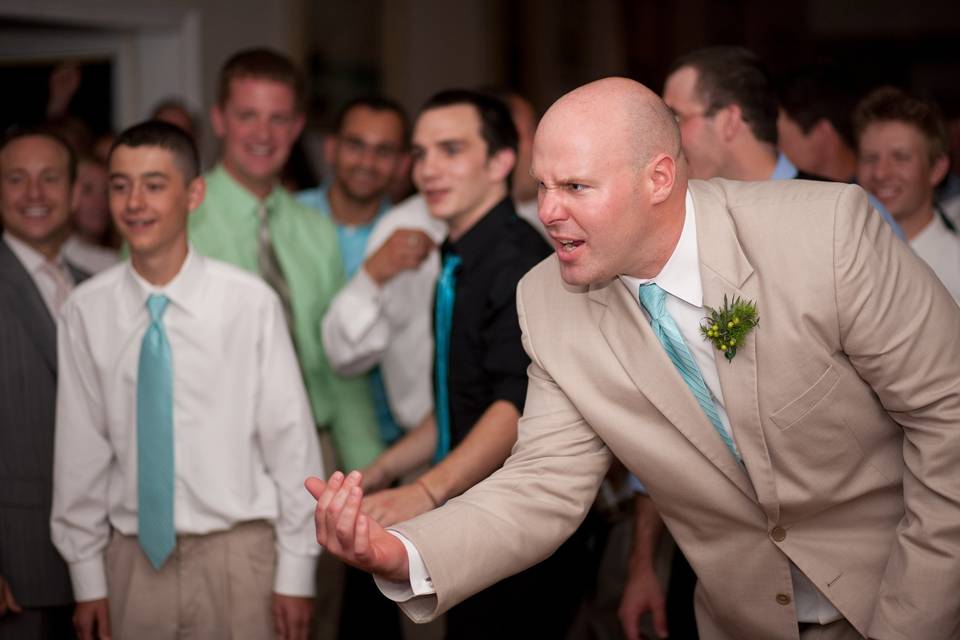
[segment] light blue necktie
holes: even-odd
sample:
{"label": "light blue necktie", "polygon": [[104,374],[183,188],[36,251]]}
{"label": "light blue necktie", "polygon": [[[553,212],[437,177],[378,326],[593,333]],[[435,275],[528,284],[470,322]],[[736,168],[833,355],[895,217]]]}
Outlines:
{"label": "light blue necktie", "polygon": [[736,460],[740,462],[741,458],[734,442],[722,425],[719,413],[693,356],[686,344],[675,321],[665,309],[666,292],[653,282],[639,286],[639,300],[651,317],[651,327],[670,359],[693,394],[715,429]]}
{"label": "light blue necktie", "polygon": [[456,270],[462,259],[454,254],[446,254],[443,259],[442,271],[436,287],[435,304],[435,413],[438,437],[433,463],[439,462],[449,453],[451,437],[450,412],[448,386],[449,352],[453,310],[455,296]]}
{"label": "light blue necktie", "polygon": [[151,294],[146,301],[150,322],[141,344],[137,381],[138,500],[138,528],[140,545],[155,569],[159,569],[173,550],[176,543],[174,525],[174,450],[173,427],[173,380],[171,351],[162,318],[169,301],[165,295]]}

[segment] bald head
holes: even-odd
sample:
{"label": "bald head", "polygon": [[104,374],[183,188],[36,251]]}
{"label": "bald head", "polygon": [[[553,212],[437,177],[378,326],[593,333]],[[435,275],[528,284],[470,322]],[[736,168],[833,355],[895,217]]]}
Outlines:
{"label": "bald head", "polygon": [[588,84],[563,96],[545,114],[535,135],[532,171],[539,181],[538,215],[556,245],[562,278],[569,284],[586,285],[624,274],[649,279],[657,274],[672,253],[683,227],[686,186],[685,164],[680,157],[680,136],[675,117],[658,96],[637,82],[621,78],[609,78]]}
{"label": "bald head", "polygon": [[569,135],[574,130],[603,141],[613,152],[627,154],[635,166],[642,166],[662,152],[677,160],[680,152],[680,133],[674,115],[657,94],[638,82],[626,78],[610,77],[586,84],[563,96],[553,104],[544,116],[538,128],[538,135],[552,132]]}

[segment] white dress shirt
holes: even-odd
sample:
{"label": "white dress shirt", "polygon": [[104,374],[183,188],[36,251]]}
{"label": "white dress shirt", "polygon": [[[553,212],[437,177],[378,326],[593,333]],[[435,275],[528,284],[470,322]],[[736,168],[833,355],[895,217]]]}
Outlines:
{"label": "white dress shirt", "polygon": [[[21,240],[4,231],[2,235],[2,239],[18,259],[39,291],[44,302],[53,319],[56,320],[59,314],[60,287],[66,287],[68,291],[76,284],[70,271],[63,262],[62,255],[52,262],[48,261],[46,257]],[[57,275],[52,274],[50,268],[57,269]]]}
{"label": "white dress shirt", "polygon": [[956,301],[960,304],[960,237],[949,229],[943,221],[939,214],[935,212],[932,219],[925,228],[918,233],[909,243],[914,252],[930,266],[941,282],[948,290]]}
{"label": "white dress shirt", "polygon": [[118,252],[101,246],[90,243],[74,234],[69,237],[65,242],[62,249],[62,254],[69,262],[90,274],[97,274],[118,263],[120,259]]}
{"label": "white dress shirt", "polygon": [[[639,286],[653,281],[669,294],[665,302],[666,309],[676,323],[698,366],[717,407],[724,430],[736,441],[736,436],[725,410],[716,361],[716,352],[708,342],[701,337],[699,327],[705,315],[696,230],[696,220],[693,200],[689,190],[686,195],[684,225],[678,242],[670,258],[655,278],[646,280],[623,275],[619,279],[626,286],[645,315],[649,317],[639,300]],[[790,567],[794,591],[794,600],[799,622],[826,624],[841,619],[841,615],[828,599],[791,562]],[[404,545],[407,550],[411,581],[398,583],[377,579],[377,585],[388,598],[402,603],[414,597],[435,594],[434,589],[422,557],[411,542],[397,532],[391,531]]]}
{"label": "white dress shirt", "polygon": [[[432,370],[433,347],[432,320],[434,289],[440,266],[438,251],[433,251],[418,268],[401,272],[379,287],[362,267],[333,300],[322,322],[322,331],[324,348],[332,368],[342,375],[359,375],[379,364],[393,415],[404,429],[415,428],[433,409]],[[438,247],[446,239],[447,229],[445,223],[431,216],[422,196],[418,194],[409,198],[384,214],[372,230],[365,252],[367,258],[377,251],[396,229],[418,229],[424,231]],[[546,236],[545,230],[537,217],[536,200],[517,206],[518,215]]]}
{"label": "white dress shirt", "polygon": [[175,492],[174,499],[175,530],[179,534],[205,534],[224,531],[249,520],[268,520],[274,524],[278,541],[274,592],[305,597],[313,594],[317,547],[313,523],[314,501],[302,486],[308,475],[324,475],[312,416],[277,294],[258,278],[230,265],[200,256],[191,249],[178,275],[164,287],[154,287],[141,278],[126,260],[79,286],[65,303],[58,330],[59,370],[51,526],[53,542],[69,565],[75,595],[78,601],[107,597],[103,554],[112,528],[128,536],[138,535],[136,405],[139,350],[150,319],[144,302],[151,293],[163,293],[170,301],[163,318],[173,358]]}
{"label": "white dress shirt", "polygon": [[[382,373],[390,407],[397,422],[406,430],[415,427],[432,411],[433,403],[431,370],[433,350],[432,323],[432,300],[439,267],[438,251],[433,250],[417,268],[401,272],[381,286],[377,285],[362,267],[334,298],[322,322],[323,345],[332,368],[342,375],[356,375],[367,371],[379,364]],[[365,252],[368,257],[376,252],[396,229],[418,229],[423,231],[439,246],[446,236],[446,225],[429,214],[423,197],[417,194],[385,213],[372,230]]]}

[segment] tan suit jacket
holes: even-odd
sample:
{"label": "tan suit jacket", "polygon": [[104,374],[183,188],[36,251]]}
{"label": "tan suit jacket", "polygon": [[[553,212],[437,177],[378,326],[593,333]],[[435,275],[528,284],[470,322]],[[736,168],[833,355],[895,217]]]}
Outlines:
{"label": "tan suit jacket", "polygon": [[859,633],[884,640],[960,638],[960,311],[930,270],[896,239],[857,186],[797,181],[744,183],[716,180],[689,183],[695,206],[704,305],[718,307],[726,293],[757,301],[760,322],[731,363],[717,359],[725,406],[747,471],[736,463],[661,348],[638,304],[618,279],[582,289],[563,285],[554,255],[533,269],[518,286],[518,304],[525,346],[532,360],[528,396],[514,452],[501,470],[446,506],[397,527],[420,551],[438,594],[404,605],[414,619],[435,616],[476,591],[549,555],[586,513],[613,453],[643,482],[699,578],[696,604],[701,636],[708,639],[796,639],[798,635],[788,558],[807,575]]}

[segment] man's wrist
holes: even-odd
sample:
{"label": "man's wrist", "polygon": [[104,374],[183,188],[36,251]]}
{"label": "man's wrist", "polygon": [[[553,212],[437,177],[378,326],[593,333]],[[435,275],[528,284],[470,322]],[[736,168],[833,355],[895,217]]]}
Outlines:
{"label": "man's wrist", "polygon": [[373,283],[379,287],[381,287],[389,280],[389,276],[376,268],[376,262],[372,256],[363,263],[363,269]]}

